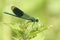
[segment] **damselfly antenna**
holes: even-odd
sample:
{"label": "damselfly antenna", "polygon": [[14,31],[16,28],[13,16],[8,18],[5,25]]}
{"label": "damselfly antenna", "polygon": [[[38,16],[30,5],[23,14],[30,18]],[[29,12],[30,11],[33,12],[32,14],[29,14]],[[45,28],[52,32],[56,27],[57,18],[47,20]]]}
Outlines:
{"label": "damselfly antenna", "polygon": [[15,14],[11,14],[7,12],[3,12],[6,14],[7,14],[17,17],[24,19],[29,20],[33,22],[38,22],[40,20],[33,18],[35,17],[28,16],[30,15],[25,14],[25,12],[24,12],[20,9],[14,6],[11,7],[13,13]]}

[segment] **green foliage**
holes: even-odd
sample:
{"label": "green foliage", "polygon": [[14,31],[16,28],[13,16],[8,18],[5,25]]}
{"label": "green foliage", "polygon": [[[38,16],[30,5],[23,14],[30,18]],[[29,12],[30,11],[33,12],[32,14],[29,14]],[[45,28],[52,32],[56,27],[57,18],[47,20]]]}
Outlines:
{"label": "green foliage", "polygon": [[36,37],[38,33],[42,32],[47,29],[46,28],[44,25],[39,25],[39,23],[28,22],[24,22],[26,23],[23,23],[23,25],[18,23],[14,24],[15,23],[9,24],[8,24],[11,28],[12,33],[11,31],[12,37],[13,40],[17,39],[22,40],[29,40]]}

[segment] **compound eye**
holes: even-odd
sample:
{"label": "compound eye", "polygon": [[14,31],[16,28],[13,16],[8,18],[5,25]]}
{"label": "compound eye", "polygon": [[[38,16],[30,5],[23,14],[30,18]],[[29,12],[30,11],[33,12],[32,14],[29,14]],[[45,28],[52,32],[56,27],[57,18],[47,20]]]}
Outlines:
{"label": "compound eye", "polygon": [[36,22],[39,22],[38,18],[37,20],[36,18]]}

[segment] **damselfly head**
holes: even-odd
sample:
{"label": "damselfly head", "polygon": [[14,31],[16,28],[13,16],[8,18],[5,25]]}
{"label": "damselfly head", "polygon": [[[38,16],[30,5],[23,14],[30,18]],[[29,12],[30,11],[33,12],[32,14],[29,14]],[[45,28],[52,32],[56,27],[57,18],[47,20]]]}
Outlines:
{"label": "damselfly head", "polygon": [[35,19],[31,19],[32,22],[39,22],[39,20],[34,18]]}
{"label": "damselfly head", "polygon": [[39,22],[38,18],[37,20],[36,18],[36,22]]}

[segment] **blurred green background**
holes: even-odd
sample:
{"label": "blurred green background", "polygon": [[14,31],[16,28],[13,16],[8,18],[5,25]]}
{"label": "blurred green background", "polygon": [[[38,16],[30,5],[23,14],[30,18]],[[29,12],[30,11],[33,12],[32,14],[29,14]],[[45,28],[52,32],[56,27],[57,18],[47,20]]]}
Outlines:
{"label": "blurred green background", "polygon": [[40,18],[39,19],[44,25],[48,27],[48,29],[46,31],[39,33],[37,37],[31,40],[60,40],[60,0],[0,0],[0,40],[12,40],[10,38],[11,34],[11,30],[9,26],[10,25],[6,25],[3,23],[7,23],[7,24],[11,23],[15,24],[16,23],[21,23],[19,22],[23,23],[24,21],[25,20],[21,19],[7,15],[2,12],[8,12],[13,13],[11,10],[11,6],[15,6],[19,8],[25,12],[25,13],[30,15],[36,18]]}

